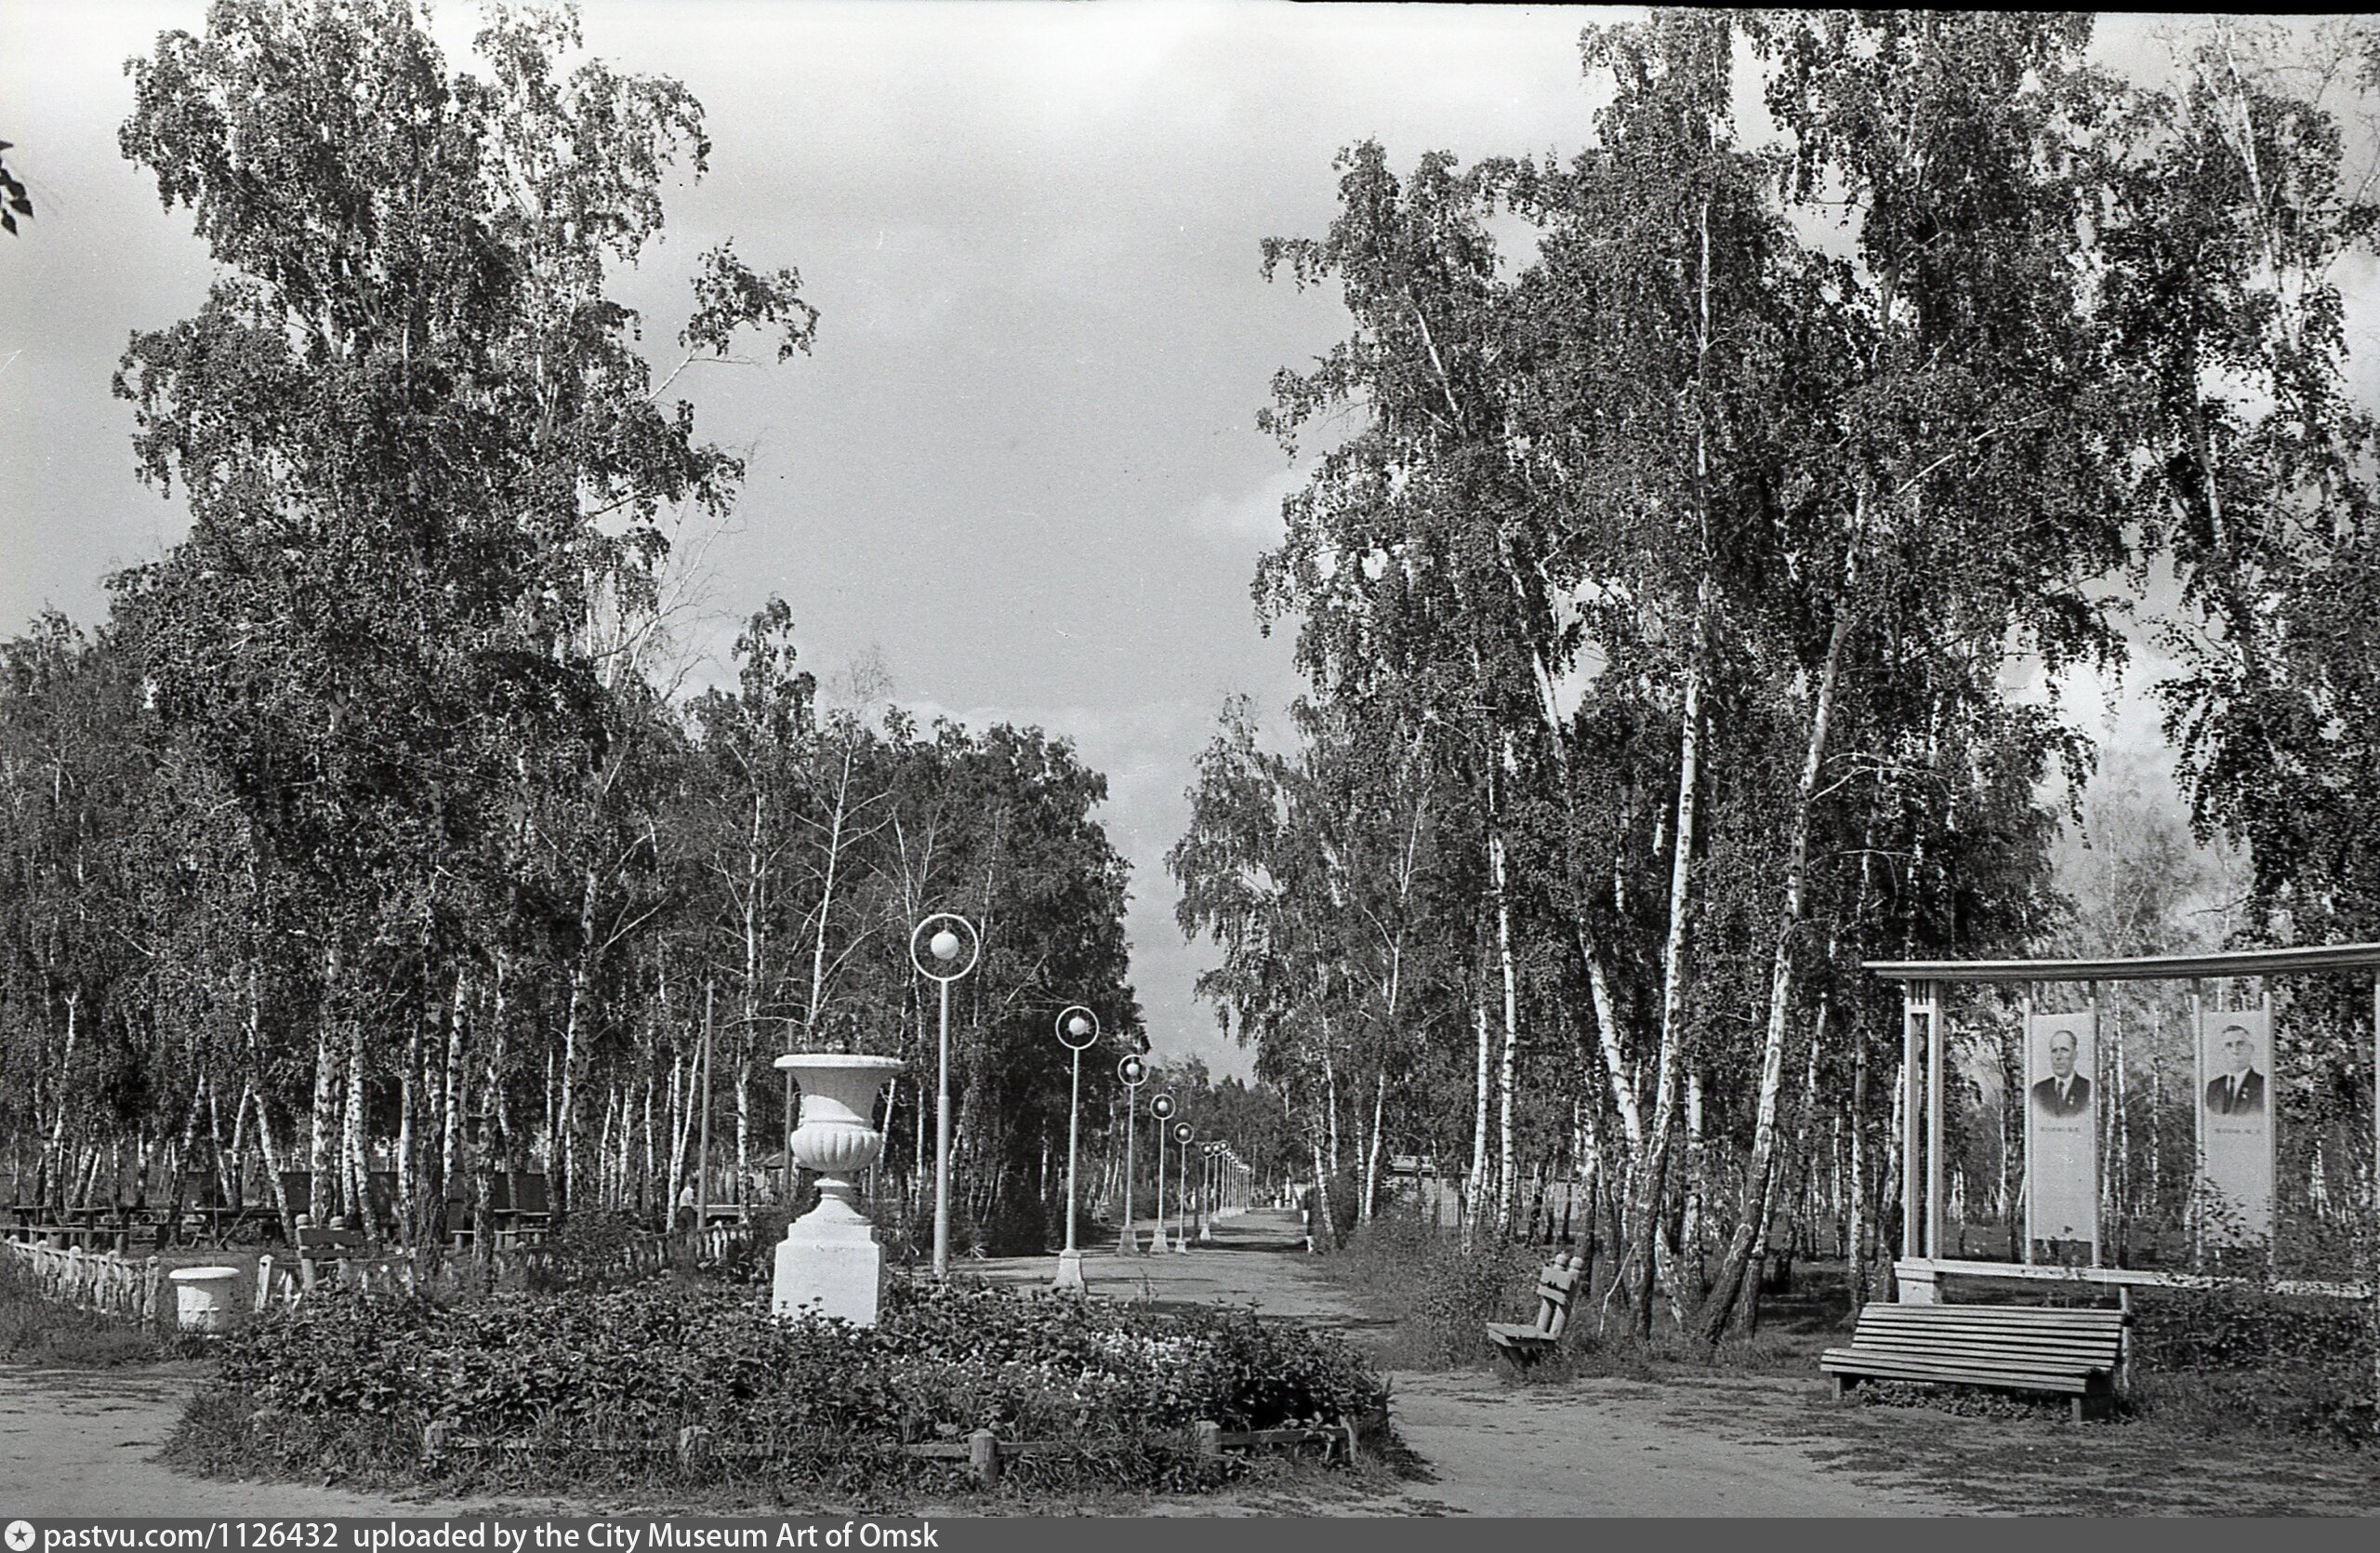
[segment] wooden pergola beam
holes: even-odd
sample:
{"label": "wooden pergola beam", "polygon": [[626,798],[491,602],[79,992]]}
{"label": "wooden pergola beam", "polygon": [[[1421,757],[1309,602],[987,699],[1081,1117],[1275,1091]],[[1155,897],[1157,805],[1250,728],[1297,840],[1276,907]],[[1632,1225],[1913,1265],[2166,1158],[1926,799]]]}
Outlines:
{"label": "wooden pergola beam", "polygon": [[2002,983],[2208,978],[2280,976],[2380,968],[2380,943],[2357,944],[2097,960],[1937,961],[1934,962],[1863,961],[1861,968],[1884,979],[1914,982]]}

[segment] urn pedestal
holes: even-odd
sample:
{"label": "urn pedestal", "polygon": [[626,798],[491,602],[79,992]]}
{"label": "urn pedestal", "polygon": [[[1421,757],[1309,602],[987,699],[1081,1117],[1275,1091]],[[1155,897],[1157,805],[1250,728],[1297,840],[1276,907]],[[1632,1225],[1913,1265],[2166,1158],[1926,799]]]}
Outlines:
{"label": "urn pedestal", "polygon": [[878,1320],[883,1260],[872,1226],[857,1205],[856,1177],[879,1158],[884,1140],[872,1124],[875,1103],[884,1085],[903,1066],[898,1058],[832,1054],[800,1054],[778,1058],[775,1067],[790,1071],[802,1092],[799,1124],[791,1142],[796,1163],[819,1175],[820,1202],[790,1226],[776,1252],[772,1311],[786,1318],[813,1312],[871,1327]]}

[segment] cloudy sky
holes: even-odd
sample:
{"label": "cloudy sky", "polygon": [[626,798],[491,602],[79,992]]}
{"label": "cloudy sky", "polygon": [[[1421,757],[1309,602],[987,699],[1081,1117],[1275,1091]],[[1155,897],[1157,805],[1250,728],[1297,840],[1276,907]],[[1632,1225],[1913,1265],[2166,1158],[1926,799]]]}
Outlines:
{"label": "cloudy sky", "polygon": [[[1134,868],[1134,975],[1159,1053],[1196,1051],[1240,1071],[1190,991],[1201,952],[1180,940],[1161,857],[1185,819],[1190,764],[1228,694],[1248,693],[1272,717],[1296,690],[1287,643],[1255,629],[1248,583],[1297,472],[1253,424],[1272,373],[1322,352],[1344,327],[1336,299],[1260,280],[1262,238],[1320,232],[1333,212],[1335,152],[1370,136],[1401,166],[1435,147],[1467,156],[1579,148],[1593,106],[1576,67],[1580,25],[1626,14],[1579,8],[1404,6],[805,4],[620,0],[584,7],[588,48],[627,68],[681,77],[709,110],[712,175],[672,197],[668,238],[619,291],[673,334],[692,256],[728,234],[752,262],[796,264],[823,316],[816,354],[784,366],[711,367],[694,390],[707,434],[749,452],[749,486],[730,531],[683,535],[693,682],[716,676],[735,620],[775,592],[791,604],[806,661],[826,680],[851,662],[881,659],[898,700],[977,724],[1014,719],[1068,736],[1112,783],[1105,823]],[[200,28],[203,5],[0,0],[0,135],[39,212],[0,252],[0,631],[13,632],[46,603],[87,622],[102,611],[101,575],[172,543],[184,517],[131,478],[128,408],[109,397],[108,377],[128,334],[193,312],[210,272],[184,213],[167,213],[113,142],[130,99],[121,65],[165,28]],[[2125,68],[2154,68],[2153,22],[2121,18],[2103,25],[2099,53]],[[449,0],[437,29],[459,56],[476,13]],[[2131,700],[2118,721],[2147,727]]]}

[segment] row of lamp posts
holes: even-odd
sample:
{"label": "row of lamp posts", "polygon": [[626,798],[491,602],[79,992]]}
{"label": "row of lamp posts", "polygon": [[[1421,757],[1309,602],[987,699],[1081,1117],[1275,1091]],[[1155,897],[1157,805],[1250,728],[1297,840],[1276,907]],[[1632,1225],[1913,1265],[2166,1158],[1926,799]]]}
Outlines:
{"label": "row of lamp posts", "polygon": [[[800,1122],[787,1144],[796,1162],[820,1175],[821,1202],[791,1225],[777,1253],[774,1309],[787,1316],[810,1307],[862,1324],[874,1324],[880,1289],[881,1251],[856,1203],[855,1179],[880,1153],[884,1138],[872,1125],[876,1101],[901,1064],[896,1058],[812,1053],[781,1056],[775,1065],[802,1082]],[[949,1259],[950,1136],[949,1008],[952,985],[973,972],[980,959],[980,934],[963,915],[941,911],[918,923],[908,945],[913,966],[938,986],[939,1011],[932,1273],[946,1281]],[[1170,1094],[1157,1094],[1148,1104],[1159,1128],[1157,1215],[1152,1251],[1189,1250],[1195,1214],[1199,1240],[1211,1241],[1211,1220],[1230,1184],[1249,1175],[1227,1144],[1210,1140],[1199,1148],[1202,1173],[1195,1196],[1190,1182],[1190,1151],[1197,1135]],[[1077,1225],[1081,1053],[1096,1044],[1101,1029],[1094,1011],[1074,1004],[1058,1015],[1055,1035],[1070,1053],[1071,1081],[1064,1242],[1054,1284],[1057,1289],[1083,1289]],[[1137,1093],[1148,1077],[1146,1062],[1130,1054],[1117,1066],[1129,1097],[1122,1250],[1138,1251],[1133,1224]],[[1178,1157],[1182,1223],[1177,1244],[1170,1242],[1164,1196],[1169,1134]]]}

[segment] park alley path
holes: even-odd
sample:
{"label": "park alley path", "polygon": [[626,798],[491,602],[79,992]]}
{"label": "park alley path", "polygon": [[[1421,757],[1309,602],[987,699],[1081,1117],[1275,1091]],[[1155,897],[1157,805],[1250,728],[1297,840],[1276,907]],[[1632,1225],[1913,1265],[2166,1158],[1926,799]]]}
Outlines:
{"label": "park alley path", "polygon": [[198,1377],[176,1371],[62,1371],[0,1365],[0,1518],[268,1516],[285,1517],[412,1517],[447,1514],[455,1507],[425,1496],[401,1499],[297,1483],[250,1484],[184,1477],[151,1460],[169,1436]]}
{"label": "park alley path", "polygon": [[[1149,1507],[1158,1514],[1514,1515],[1910,1515],[1960,1513],[1963,1507],[1915,1489],[1823,1466],[1803,1443],[1817,1382],[1718,1377],[1673,1387],[1619,1380],[1519,1387],[1487,1371],[1392,1374],[1392,1413],[1399,1432],[1434,1475],[1373,1500],[1171,1500]],[[154,1462],[198,1376],[190,1371],[61,1372],[0,1365],[0,1516],[525,1516],[589,1513],[560,1498],[461,1505],[422,1496],[377,1494],[305,1483],[237,1483],[186,1478]],[[1246,1304],[1366,1343],[1384,1330],[1308,1258],[1294,1214],[1257,1213],[1218,1223],[1216,1241],[1186,1254],[1125,1258],[1109,1247],[1085,1254],[1085,1275],[1093,1294],[1104,1297]],[[1027,1288],[1051,1277],[1054,1256],[964,1262],[955,1270]]]}
{"label": "park alley path", "polygon": [[[1397,1430],[1435,1476],[1383,1499],[1332,1507],[1339,1513],[1537,1516],[1895,1516],[1973,1513],[1911,1484],[1871,1482],[1825,1466],[1798,1440],[1797,1417],[1822,1396],[1819,1381],[1722,1376],[1676,1387],[1621,1381],[1587,1381],[1569,1386],[1514,1386],[1489,1371],[1393,1374],[1391,1411]],[[1258,1211],[1215,1223],[1215,1240],[1187,1253],[1126,1257],[1111,1244],[1084,1254],[1085,1281],[1093,1294],[1173,1303],[1223,1300],[1339,1333],[1362,1346],[1385,1329],[1306,1254],[1299,1215],[1289,1211]],[[991,1281],[1028,1287],[1051,1278],[1056,1259],[1046,1255],[968,1264]]]}

